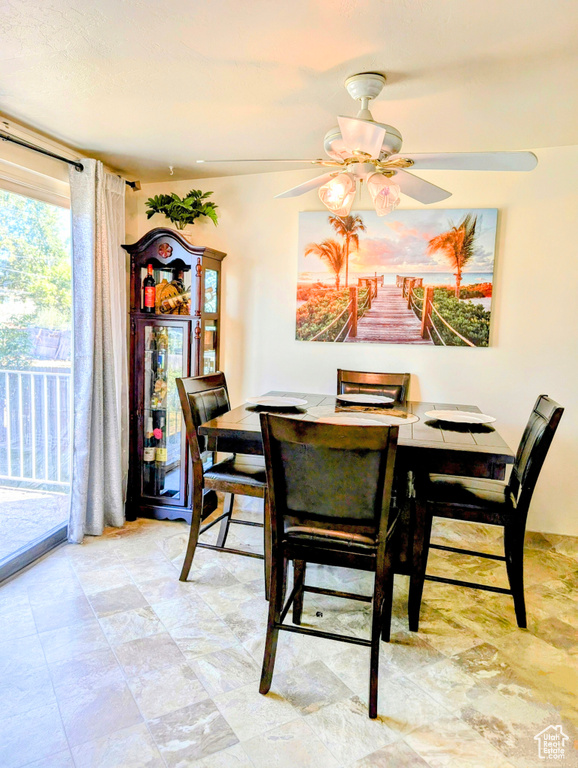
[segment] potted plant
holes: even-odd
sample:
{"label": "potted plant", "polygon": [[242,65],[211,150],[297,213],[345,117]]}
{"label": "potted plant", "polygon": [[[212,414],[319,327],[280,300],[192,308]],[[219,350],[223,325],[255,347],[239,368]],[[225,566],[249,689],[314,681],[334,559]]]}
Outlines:
{"label": "potted plant", "polygon": [[164,214],[181,232],[188,225],[194,223],[199,217],[206,216],[212,220],[216,226],[218,222],[216,210],[218,206],[212,201],[205,201],[214,193],[211,191],[207,192],[191,189],[185,197],[181,198],[176,193],[159,195],[149,198],[145,204],[147,208],[147,220],[157,213]]}

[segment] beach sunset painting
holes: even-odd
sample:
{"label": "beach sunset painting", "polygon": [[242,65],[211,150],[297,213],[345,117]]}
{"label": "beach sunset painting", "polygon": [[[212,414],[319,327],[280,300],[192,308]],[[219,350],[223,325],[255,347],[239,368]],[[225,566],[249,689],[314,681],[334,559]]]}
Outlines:
{"label": "beach sunset painting", "polygon": [[296,338],[301,341],[424,344],[443,346],[485,347],[489,345],[497,218],[497,209],[436,209],[396,211],[384,218],[371,211],[358,212],[342,218],[323,212],[302,212],[299,216],[299,243],[296,330]]}

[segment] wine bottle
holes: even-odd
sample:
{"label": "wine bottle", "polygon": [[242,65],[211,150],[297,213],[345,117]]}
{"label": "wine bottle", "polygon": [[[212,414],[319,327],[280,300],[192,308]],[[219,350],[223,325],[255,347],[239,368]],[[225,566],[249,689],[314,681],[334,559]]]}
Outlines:
{"label": "wine bottle", "polygon": [[155,431],[157,438],[155,453],[155,469],[157,485],[158,486],[157,495],[161,495],[164,490],[166,470],[167,455],[166,438],[166,428],[165,430],[166,421],[164,416],[159,415],[158,420],[158,426]]}
{"label": "wine bottle", "polygon": [[152,416],[147,416],[145,422],[144,448],[143,453],[143,490],[146,495],[154,495],[154,489],[156,468],[155,464],[156,452],[156,441],[154,435],[153,420]]}
{"label": "wine bottle", "polygon": [[155,313],[155,305],[156,293],[155,288],[156,284],[153,275],[153,265],[149,263],[147,266],[147,275],[143,282],[144,295],[143,308],[143,312],[153,314]]}

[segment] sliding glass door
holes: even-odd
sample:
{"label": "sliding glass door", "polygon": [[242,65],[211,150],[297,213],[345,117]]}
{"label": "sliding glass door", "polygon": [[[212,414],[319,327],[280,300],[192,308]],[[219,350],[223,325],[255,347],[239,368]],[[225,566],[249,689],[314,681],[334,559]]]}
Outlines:
{"label": "sliding glass door", "polygon": [[0,189],[0,579],[24,564],[66,534],[71,461],[72,341],[72,295],[69,209]]}

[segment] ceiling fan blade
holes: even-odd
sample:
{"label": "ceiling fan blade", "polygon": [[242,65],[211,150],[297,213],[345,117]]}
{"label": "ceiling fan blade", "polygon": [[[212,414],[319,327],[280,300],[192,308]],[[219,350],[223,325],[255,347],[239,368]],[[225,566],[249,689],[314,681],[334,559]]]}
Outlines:
{"label": "ceiling fan blade", "polygon": [[206,160],[200,159],[195,161],[198,164],[207,164],[230,163],[257,163],[261,162],[272,163],[310,163],[315,164],[321,162],[325,162],[320,159],[230,159]]}
{"label": "ceiling fan blade", "polygon": [[[484,171],[532,171],[536,166],[538,161],[536,156],[531,152],[477,152],[473,153],[449,153],[413,154],[406,156],[414,162],[412,169],[421,170],[461,170]],[[404,157],[402,154],[394,157]],[[389,160],[394,160],[392,156]]]}
{"label": "ceiling fan blade", "polygon": [[358,152],[362,152],[367,154],[372,158],[378,158],[381,150],[386,130],[372,122],[356,118],[338,116],[338,121],[343,140],[348,149],[353,153]]}
{"label": "ceiling fan blade", "polygon": [[400,188],[402,193],[422,203],[427,204],[441,201],[450,197],[451,193],[439,187],[412,174],[402,170],[398,170],[393,178]]}
{"label": "ceiling fan blade", "polygon": [[319,187],[331,179],[336,173],[327,173],[313,179],[288,190],[275,196],[275,198],[283,198],[299,196]]}

